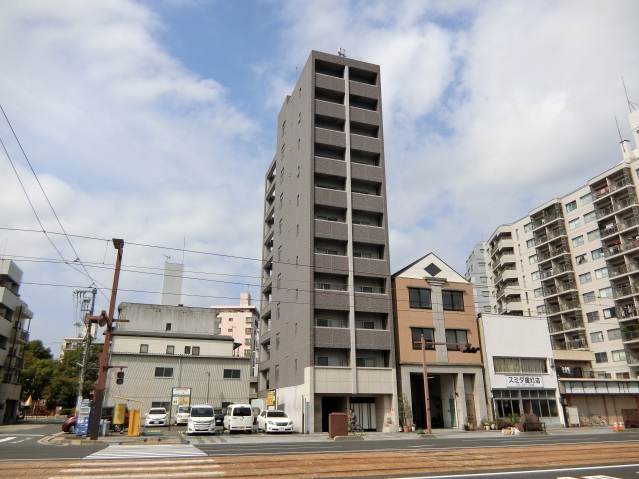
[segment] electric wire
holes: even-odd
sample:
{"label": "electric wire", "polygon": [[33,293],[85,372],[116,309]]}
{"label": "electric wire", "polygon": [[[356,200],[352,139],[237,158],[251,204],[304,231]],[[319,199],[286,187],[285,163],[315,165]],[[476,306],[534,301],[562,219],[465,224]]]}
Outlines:
{"label": "electric wire", "polygon": [[[76,256],[76,261],[82,266],[85,275],[95,283],[95,281],[91,276],[80,258],[64,228],[35,171],[5,111],[0,102],[0,109],[11,131],[16,142],[34,177],[52,212],[64,234],[73,252]],[[21,180],[13,162],[3,142],[2,146],[8,159],[25,194],[41,228],[60,256],[64,259],[64,257],[52,240],[45,232],[43,224],[38,216],[34,206],[30,199],[25,187]],[[67,262],[67,265],[78,272],[83,273]],[[103,293],[102,293],[108,301],[109,298]]]}

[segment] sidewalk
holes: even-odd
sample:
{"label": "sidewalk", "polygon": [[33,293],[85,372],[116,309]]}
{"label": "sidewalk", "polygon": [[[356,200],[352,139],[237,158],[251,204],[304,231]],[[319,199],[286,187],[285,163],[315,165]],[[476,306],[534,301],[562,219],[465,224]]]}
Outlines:
{"label": "sidewalk", "polygon": [[[160,428],[161,435],[154,435],[134,437],[129,437],[126,432],[123,434],[113,433],[107,436],[100,436],[97,441],[92,441],[86,437],[79,437],[61,432],[52,437],[49,443],[57,445],[93,445],[100,444],[105,445],[114,444],[189,444],[193,442],[200,442],[196,438],[217,438],[222,437],[227,440],[238,440],[242,442],[258,443],[264,441],[266,434],[217,434],[213,436],[185,436],[181,430],[173,428]],[[435,429],[430,436],[426,435],[420,436],[413,432],[403,433],[364,432],[363,436],[352,436],[337,437],[332,440],[405,440],[421,438],[428,439],[497,437],[502,435],[500,430],[483,430],[467,431],[456,429]],[[550,428],[545,432],[529,432],[521,433],[519,437],[534,436],[532,435],[570,436],[590,434],[606,434],[612,432],[612,427],[602,427],[592,428],[588,427],[570,428]],[[327,433],[297,434],[272,434],[268,436],[269,441],[277,440],[281,442],[330,440]],[[630,434],[634,436],[639,433],[639,429],[624,430],[618,434]]]}

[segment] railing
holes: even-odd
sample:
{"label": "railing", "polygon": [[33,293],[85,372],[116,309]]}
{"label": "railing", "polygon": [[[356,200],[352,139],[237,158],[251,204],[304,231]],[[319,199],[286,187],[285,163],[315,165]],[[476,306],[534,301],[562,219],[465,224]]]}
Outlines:
{"label": "railing", "polygon": [[604,248],[604,257],[607,258],[639,247],[639,240],[636,239],[630,242],[622,244],[617,244]]}
{"label": "railing", "polygon": [[637,316],[637,310],[635,306],[633,305],[626,305],[618,307],[615,308],[617,317],[621,319],[630,318]]}
{"label": "railing", "polygon": [[384,294],[384,288],[382,287],[364,286],[358,285],[354,285],[354,292],[370,293],[383,294]]}
{"label": "railing", "polygon": [[605,187],[592,191],[593,199],[598,199],[608,194],[609,194],[609,188],[610,187],[606,186]]}
{"label": "railing", "polygon": [[536,229],[548,223],[550,223],[558,219],[563,218],[562,214],[558,212],[554,212],[554,213],[549,214],[538,220],[533,221],[532,226],[533,229]]}
{"label": "railing", "polygon": [[346,291],[348,287],[344,284],[338,284],[328,283],[316,282],[314,286],[316,290],[321,290],[342,291]]}
{"label": "railing", "polygon": [[568,321],[562,323],[549,325],[549,332],[554,333],[561,332],[574,329],[583,329],[584,325],[583,321]]}
{"label": "railing", "polygon": [[637,294],[636,288],[630,285],[624,285],[622,286],[613,288],[613,296],[614,298],[618,298],[634,294]]}
{"label": "railing", "polygon": [[590,379],[595,379],[595,372],[590,370],[585,371],[580,368],[562,368],[560,367],[556,369],[557,377],[560,378],[567,378]]}
{"label": "railing", "polygon": [[495,283],[499,283],[501,280],[504,274],[508,271],[516,271],[516,267],[509,266],[509,267],[504,268],[495,278]]}
{"label": "railing", "polygon": [[571,264],[562,264],[564,265],[559,265],[555,267],[544,270],[540,272],[540,278],[544,279],[563,273],[568,271],[572,271],[573,269]]}
{"label": "railing", "polygon": [[639,340],[639,330],[623,330],[622,328],[622,340],[625,342],[635,341]]}
{"label": "railing", "polygon": [[545,253],[540,253],[536,256],[538,256],[538,262],[542,262],[550,259],[557,256],[565,254],[570,254],[570,253],[566,248],[562,246],[562,247],[554,249],[551,249],[549,252]]}
{"label": "railing", "polygon": [[552,341],[551,346],[553,350],[567,350],[584,349],[588,348],[587,342],[585,338],[575,339],[569,341],[563,342],[558,342]]}
{"label": "railing", "polygon": [[581,307],[579,302],[575,301],[571,301],[563,304],[555,305],[551,305],[547,306],[546,311],[547,314],[555,314],[567,311],[573,309],[580,309]]}

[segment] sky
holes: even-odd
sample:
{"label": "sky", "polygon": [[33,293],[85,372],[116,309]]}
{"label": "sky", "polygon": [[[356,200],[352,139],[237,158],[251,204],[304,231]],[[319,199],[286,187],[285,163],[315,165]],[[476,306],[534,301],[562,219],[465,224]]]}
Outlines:
{"label": "sky", "polygon": [[463,275],[467,258],[476,242],[488,239],[497,226],[518,220],[540,204],[581,187],[591,178],[621,161],[619,138],[630,139],[627,98],[639,103],[639,53],[635,45],[639,4],[634,0],[507,1],[329,0],[59,0],[0,0],[0,237],[0,257],[14,260],[24,272],[20,294],[34,314],[29,333],[58,355],[64,337],[76,337],[79,315],[73,291],[98,288],[95,311],[108,310],[116,254],[111,238],[125,240],[117,302],[159,303],[164,262],[184,262],[183,305],[187,306],[239,305],[239,293],[248,291],[258,303],[265,171],[275,154],[278,111],[313,49],[335,54],[341,46],[351,58],[381,65],[391,267],[393,273],[431,251]]}

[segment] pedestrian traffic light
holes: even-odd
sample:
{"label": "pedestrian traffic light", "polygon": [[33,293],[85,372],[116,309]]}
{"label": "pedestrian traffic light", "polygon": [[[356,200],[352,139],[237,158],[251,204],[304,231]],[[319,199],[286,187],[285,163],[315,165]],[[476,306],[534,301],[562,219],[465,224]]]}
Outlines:
{"label": "pedestrian traffic light", "polygon": [[116,377],[117,377],[116,382],[116,384],[120,385],[124,383],[124,374],[126,374],[122,371],[118,371]]}
{"label": "pedestrian traffic light", "polygon": [[472,347],[471,343],[466,343],[465,345],[460,348],[462,353],[476,353],[481,349],[478,347]]}

